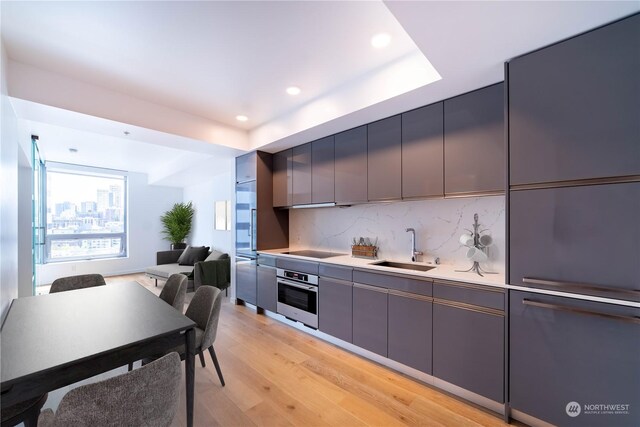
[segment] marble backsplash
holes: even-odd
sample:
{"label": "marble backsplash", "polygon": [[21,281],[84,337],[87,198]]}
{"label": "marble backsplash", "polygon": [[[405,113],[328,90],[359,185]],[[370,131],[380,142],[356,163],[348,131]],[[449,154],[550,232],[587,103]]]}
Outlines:
{"label": "marble backsplash", "polygon": [[459,238],[465,228],[472,229],[474,213],[478,213],[481,229],[489,229],[486,233],[491,235],[494,243],[488,250],[489,261],[480,265],[486,269],[503,273],[505,269],[505,196],[485,197],[379,203],[330,208],[290,209],[290,248],[295,249],[309,248],[332,251],[349,254],[353,237],[370,237],[373,241],[377,236],[379,249],[378,258],[409,262],[411,245],[410,234],[405,231],[409,226],[416,230],[416,248],[424,253],[420,260],[431,261],[436,257],[440,258],[441,263],[467,268],[473,264],[465,257],[467,249],[459,243]]}

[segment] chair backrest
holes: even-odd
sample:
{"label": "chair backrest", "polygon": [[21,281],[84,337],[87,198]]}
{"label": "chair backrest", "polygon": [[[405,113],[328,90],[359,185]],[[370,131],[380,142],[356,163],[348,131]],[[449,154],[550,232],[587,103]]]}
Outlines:
{"label": "chair backrest", "polygon": [[81,275],[58,278],[52,282],[49,293],[55,293],[86,288],[106,285],[106,283],[103,276],[99,274],[87,274]]}
{"label": "chair backrest", "polygon": [[55,412],[53,425],[58,426],[156,426],[170,426],[177,411],[182,374],[179,354],[173,352],[136,370],[99,382],[78,387],[66,394]]}
{"label": "chair backrest", "polygon": [[196,291],[186,311],[185,315],[196,323],[197,327],[204,330],[201,348],[205,349],[212,345],[216,338],[218,322],[221,308],[222,298],[220,289],[212,286],[201,286]]}
{"label": "chair backrest", "polygon": [[179,274],[172,274],[166,282],[159,296],[162,300],[166,302],[182,313],[184,309],[184,304],[186,296],[187,285],[188,279],[186,275],[177,273]]}

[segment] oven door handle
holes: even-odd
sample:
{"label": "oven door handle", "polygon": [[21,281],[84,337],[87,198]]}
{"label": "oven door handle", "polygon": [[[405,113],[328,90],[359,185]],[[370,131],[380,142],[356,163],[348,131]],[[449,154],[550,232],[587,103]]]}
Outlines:
{"label": "oven door handle", "polygon": [[285,285],[295,287],[301,289],[307,290],[318,293],[317,286],[311,286],[301,285],[295,282],[290,281],[285,279],[278,279],[277,281],[279,285],[281,283]]}

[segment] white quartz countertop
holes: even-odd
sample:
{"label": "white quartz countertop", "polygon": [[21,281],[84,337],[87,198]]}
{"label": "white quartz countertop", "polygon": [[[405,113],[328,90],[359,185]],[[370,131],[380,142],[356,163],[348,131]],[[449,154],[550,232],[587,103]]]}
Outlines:
{"label": "white quartz countertop", "polygon": [[[382,272],[415,276],[419,278],[448,280],[504,288],[508,287],[505,283],[505,277],[503,273],[495,274],[487,274],[480,276],[474,272],[459,272],[454,270],[463,270],[469,268],[471,263],[467,266],[440,265],[419,262],[415,263],[394,259],[375,259],[375,260],[351,257],[353,256],[346,254],[328,258],[316,258],[287,254],[284,252],[289,252],[289,248],[258,251],[259,254],[271,255],[305,261],[336,265]],[[380,266],[372,264],[384,261],[389,261],[428,266],[433,266],[434,268],[425,272],[421,271]]]}

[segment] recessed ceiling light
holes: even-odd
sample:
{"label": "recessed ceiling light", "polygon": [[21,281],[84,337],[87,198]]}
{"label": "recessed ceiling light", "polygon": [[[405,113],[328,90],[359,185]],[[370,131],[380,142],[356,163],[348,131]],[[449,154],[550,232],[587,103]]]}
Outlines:
{"label": "recessed ceiling light", "polygon": [[78,149],[74,148],[70,148],[68,149],[70,153],[77,153],[78,151]]}
{"label": "recessed ceiling light", "polygon": [[286,91],[289,95],[295,96],[299,94],[300,94],[301,90],[299,87],[295,86],[291,86],[287,88]]}
{"label": "recessed ceiling light", "polygon": [[244,122],[248,121],[248,117],[244,115],[237,115],[236,118],[237,121]]}
{"label": "recessed ceiling light", "polygon": [[125,131],[123,132],[125,136],[131,135],[130,134],[130,132],[129,131]]}
{"label": "recessed ceiling light", "polygon": [[385,33],[379,33],[381,34],[377,34],[371,38],[371,45],[376,48],[383,48],[389,45],[391,40],[391,36],[389,34]]}

